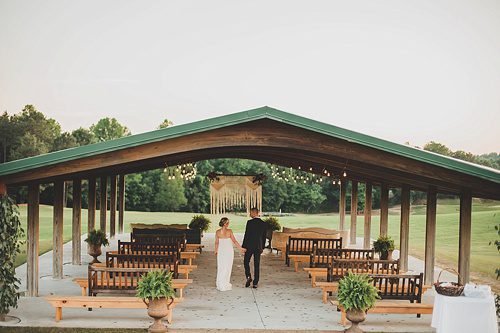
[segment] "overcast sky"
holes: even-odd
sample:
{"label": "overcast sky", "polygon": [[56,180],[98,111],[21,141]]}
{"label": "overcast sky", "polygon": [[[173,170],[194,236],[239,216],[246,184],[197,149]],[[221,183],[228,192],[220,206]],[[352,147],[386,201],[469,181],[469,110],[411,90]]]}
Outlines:
{"label": "overcast sky", "polygon": [[0,112],[18,113],[25,104],[34,104],[39,110],[60,122],[64,131],[89,126],[104,116],[115,117],[135,133],[153,130],[165,117],[180,124],[267,105],[286,111],[392,141],[421,146],[432,139],[455,149],[461,149],[477,153],[500,152],[500,1],[469,0],[309,1],[102,1],[14,1],[0,0]]}

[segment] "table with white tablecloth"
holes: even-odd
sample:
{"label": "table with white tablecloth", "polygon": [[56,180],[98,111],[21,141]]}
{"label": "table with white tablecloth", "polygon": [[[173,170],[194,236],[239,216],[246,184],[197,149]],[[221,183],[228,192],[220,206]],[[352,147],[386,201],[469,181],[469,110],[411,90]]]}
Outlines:
{"label": "table with white tablecloth", "polygon": [[453,297],[436,294],[434,302],[432,321],[431,327],[436,328],[437,333],[470,333],[474,332],[489,333],[498,333],[498,327],[494,299],[493,295],[490,295],[486,298],[476,298],[461,296]]}

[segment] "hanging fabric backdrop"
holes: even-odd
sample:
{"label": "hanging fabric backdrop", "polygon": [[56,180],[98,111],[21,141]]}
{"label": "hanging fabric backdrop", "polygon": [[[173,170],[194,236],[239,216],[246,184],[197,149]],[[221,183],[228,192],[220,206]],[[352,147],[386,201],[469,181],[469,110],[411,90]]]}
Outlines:
{"label": "hanging fabric backdrop", "polygon": [[248,216],[251,207],[256,207],[262,212],[262,186],[257,182],[253,182],[254,176],[224,176],[220,175],[211,182],[210,191],[211,214],[224,214],[228,211],[245,208]]}

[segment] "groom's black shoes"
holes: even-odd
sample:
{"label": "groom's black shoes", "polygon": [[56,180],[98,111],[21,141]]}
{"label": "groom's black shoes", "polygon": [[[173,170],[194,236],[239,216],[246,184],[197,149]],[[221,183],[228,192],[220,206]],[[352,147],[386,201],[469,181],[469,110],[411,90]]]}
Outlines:
{"label": "groom's black shoes", "polygon": [[257,284],[253,284],[252,287],[252,288],[257,289],[258,287],[258,285]]}
{"label": "groom's black shoes", "polygon": [[249,276],[246,281],[245,286],[246,287],[248,288],[250,285],[252,281],[252,280]]}

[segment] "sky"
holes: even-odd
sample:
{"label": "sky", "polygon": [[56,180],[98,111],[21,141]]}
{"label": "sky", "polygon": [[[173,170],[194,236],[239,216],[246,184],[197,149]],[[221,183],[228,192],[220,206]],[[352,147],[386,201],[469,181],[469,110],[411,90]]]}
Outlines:
{"label": "sky", "polygon": [[89,126],[104,117],[115,117],[135,134],[155,129],[165,118],[180,124],[260,107],[264,105],[398,143],[422,146],[431,140],[443,143],[452,149],[481,153],[500,152],[500,0],[445,0],[271,1],[128,1],[108,1],[0,0],[0,112],[17,113],[27,104],[33,104],[40,111],[59,122],[65,131]]}

